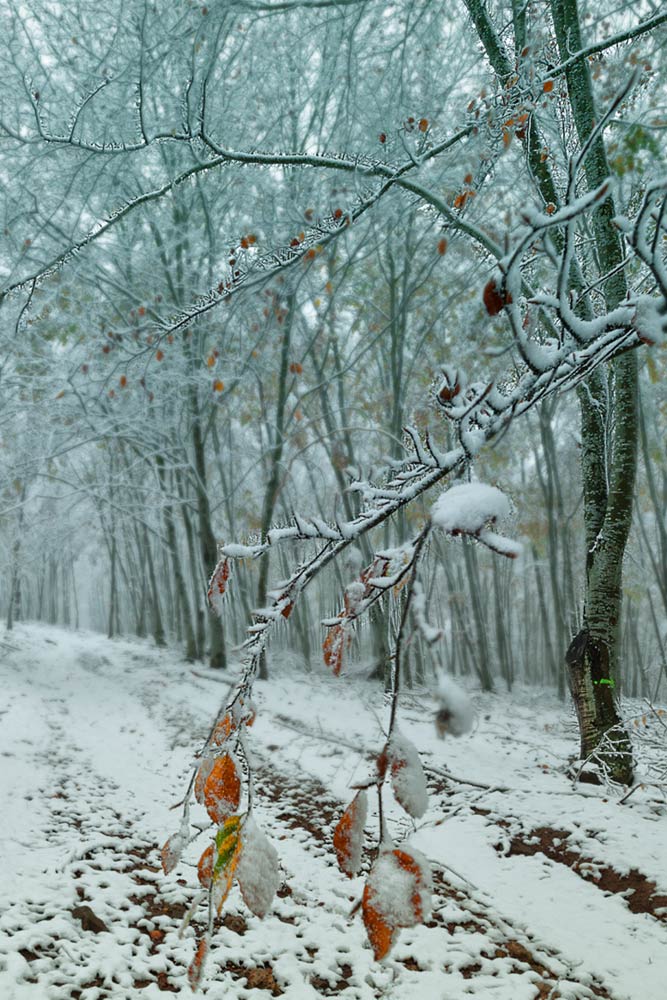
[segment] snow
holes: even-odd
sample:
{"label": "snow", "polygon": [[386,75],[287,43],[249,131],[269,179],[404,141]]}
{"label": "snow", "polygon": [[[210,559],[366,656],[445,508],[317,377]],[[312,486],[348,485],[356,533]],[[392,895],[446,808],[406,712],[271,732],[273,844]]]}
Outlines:
{"label": "snow", "polygon": [[663,345],[667,333],[667,316],[665,312],[665,300],[647,295],[638,296],[636,309],[635,324],[638,333],[641,339],[650,345]]}
{"label": "snow", "polygon": [[431,519],[434,526],[454,535],[464,534],[472,536],[497,553],[513,559],[521,554],[522,548],[521,544],[489,530],[489,526],[508,520],[511,513],[511,505],[505,494],[496,487],[483,483],[458,483],[444,492],[432,506]]}
{"label": "snow", "polygon": [[[439,741],[434,723],[443,692],[404,691],[399,704],[400,731],[419,751],[429,786],[430,807],[416,823],[385,795],[385,820],[393,842],[427,858],[434,876],[432,920],[400,931],[389,958],[375,963],[358,910],[366,875],[350,879],[338,870],[332,847],[332,831],[383,745],[382,690],[366,681],[287,669],[288,655],[255,690],[258,718],[247,736],[256,766],[252,818],[279,852],[281,883],[262,921],[250,913],[235,885],[223,907],[223,922],[215,927],[200,993],[212,1000],[261,1000],[271,993],[251,986],[270,973],[288,1000],[317,1000],[328,993],[350,1000],[493,997],[497,1000],[535,1000],[538,996],[584,1000],[603,993],[615,1000],[663,1000],[667,963],[666,908],[634,913],[629,889],[611,887],[608,870],[630,879],[633,869],[667,895],[667,807],[653,789],[641,789],[625,804],[602,786],[573,788],[564,771],[578,746],[574,714],[547,692],[519,688],[510,695],[463,692],[478,722],[458,740]],[[214,706],[224,695],[233,670],[222,676],[186,665],[176,653],[147,644],[39,626],[18,626],[1,661],[0,755],[2,877],[0,881],[0,998],[12,1000],[158,1000],[169,987],[177,996],[193,996],[185,978],[206,919],[200,906],[180,938],[181,919],[199,892],[195,865],[211,829],[202,805],[192,805],[192,822],[203,829],[170,876],[162,874],[158,849],[179,826],[177,805],[189,781],[193,757],[209,730]],[[374,796],[370,795],[363,868],[367,872],[379,831]],[[86,904],[109,928],[99,934],[85,929],[71,911]]]}
{"label": "snow", "polygon": [[509,501],[503,492],[496,487],[481,483],[460,483],[449,488],[433,504],[431,515],[433,525],[447,532],[459,532],[469,534],[476,534],[490,523],[501,522],[509,517],[511,510]]}

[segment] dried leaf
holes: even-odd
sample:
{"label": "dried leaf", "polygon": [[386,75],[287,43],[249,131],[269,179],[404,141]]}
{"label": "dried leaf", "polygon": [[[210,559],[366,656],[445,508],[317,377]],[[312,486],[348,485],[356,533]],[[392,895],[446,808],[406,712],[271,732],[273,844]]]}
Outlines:
{"label": "dried leaf", "polygon": [[327,666],[332,668],[334,675],[338,676],[341,672],[343,661],[343,654],[346,636],[345,627],[342,624],[331,627],[328,631],[323,644],[323,651],[324,661]]}
{"label": "dried leaf", "polygon": [[193,991],[196,991],[200,984],[203,973],[204,964],[208,951],[208,943],[206,939],[202,939],[199,943],[193,960],[188,969],[188,981]]}
{"label": "dried leaf", "polygon": [[367,796],[365,790],[360,790],[344,812],[334,831],[333,838],[333,843],[339,866],[344,873],[351,877],[357,874],[360,867],[362,854],[364,829],[367,815]]}
{"label": "dried leaf", "polygon": [[220,746],[225,742],[232,732],[234,728],[234,720],[228,711],[217,723],[211,738],[211,743],[216,746]]}
{"label": "dried leaf", "polygon": [[211,577],[207,594],[210,607],[219,615],[222,613],[222,604],[230,573],[230,566],[228,558],[223,558],[217,565]]}
{"label": "dried leaf", "polygon": [[178,864],[184,845],[183,837],[179,831],[170,837],[163,846],[161,850],[161,857],[162,867],[165,874],[169,874]]}
{"label": "dried leaf", "polygon": [[222,824],[227,818],[237,811],[240,802],[241,784],[237,763],[232,755],[228,753],[215,759],[204,785],[204,803],[211,819],[218,824]]}
{"label": "dried leaf", "polygon": [[198,877],[200,884],[203,888],[209,888],[212,882],[213,870],[214,848],[212,844],[205,849],[200,858],[198,864]]}
{"label": "dried leaf", "polygon": [[209,776],[214,763],[213,759],[209,757],[205,757],[201,762],[197,771],[194,787],[195,800],[200,804],[204,804],[204,792],[205,784]]}
{"label": "dried leaf", "polygon": [[488,314],[492,316],[498,315],[507,303],[511,301],[510,297],[505,298],[499,293],[495,279],[491,279],[484,287],[483,296],[483,301]]}
{"label": "dried leaf", "polygon": [[278,855],[273,845],[250,816],[243,826],[243,843],[236,871],[236,875],[244,902],[255,916],[263,917],[269,909],[281,880]]}

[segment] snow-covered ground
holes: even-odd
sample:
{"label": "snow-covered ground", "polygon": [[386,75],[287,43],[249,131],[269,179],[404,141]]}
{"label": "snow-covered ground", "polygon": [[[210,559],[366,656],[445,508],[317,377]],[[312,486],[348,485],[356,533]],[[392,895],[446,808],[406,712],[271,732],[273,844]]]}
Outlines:
{"label": "snow-covered ground", "polygon": [[[437,740],[433,723],[435,701],[425,692],[404,696],[400,729],[421,749],[432,792],[429,809],[415,825],[397,811],[388,818],[397,842],[407,837],[434,863],[434,914],[428,925],[402,931],[388,959],[375,963],[358,912],[349,917],[360,897],[364,878],[348,879],[335,867],[331,831],[382,743],[383,706],[378,686],[320,672],[307,676],[282,664],[255,690],[259,713],[251,734],[258,776],[257,820],[278,847],[285,881],[264,921],[251,916],[234,888],[217,931],[201,991],[209,1000],[352,998],[452,1000],[468,996],[498,1000],[605,997],[615,1000],[663,1000],[667,995],[667,809],[652,789],[640,790],[624,805],[600,787],[586,786],[575,792],[563,772],[577,740],[570,712],[535,690],[508,695],[474,696],[477,724],[469,736]],[[37,626],[20,626],[0,639],[0,793],[0,1000],[91,1000],[192,995],[185,976],[205,914],[200,913],[179,939],[180,921],[196,892],[196,860],[208,840],[206,831],[168,878],[159,868],[159,846],[178,826],[178,810],[196,750],[226,689],[220,677],[143,643]],[[366,833],[371,846],[376,819],[371,813]]]}

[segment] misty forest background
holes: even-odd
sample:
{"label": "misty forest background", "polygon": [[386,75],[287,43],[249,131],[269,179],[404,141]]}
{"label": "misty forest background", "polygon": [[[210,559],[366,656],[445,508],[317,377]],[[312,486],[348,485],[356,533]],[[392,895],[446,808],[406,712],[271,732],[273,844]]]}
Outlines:
{"label": "misty forest background", "polygon": [[[333,521],[353,519],[362,501],[348,486],[406,458],[408,424],[446,450],[455,436],[435,397],[444,362],[484,380],[520,366],[504,314],[490,315],[481,295],[494,263],[474,233],[502,244],[520,229],[524,204],[539,204],[526,132],[539,118],[542,156],[562,190],[575,143],[565,72],[548,75],[562,60],[545,3],[358,3],[129,4],[72,2],[65,12],[46,2],[4,9],[0,129],[3,319],[0,329],[0,604],[7,625],[33,620],[121,635],[147,636],[222,669],[273,582],[290,576],[295,554],[278,544],[262,560],[240,559],[222,620],[210,612],[205,595],[220,543],[261,543],[272,526],[293,524],[293,514]],[[432,648],[415,632],[406,651],[407,683],[429,682],[437,670],[472,678],[486,690],[545,684],[566,698],[565,650],[581,626],[587,560],[582,498],[580,402],[574,392],[553,395],[513,422],[474,462],[475,477],[499,486],[514,500],[513,536],[524,543],[521,558],[505,561],[472,541],[433,537],[421,567],[431,622],[445,633]],[[661,349],[638,349],[638,468],[624,571],[616,693],[658,699],[665,696],[667,644],[667,409]],[[657,3],[623,5],[569,4],[592,52],[584,57],[600,107],[606,107],[633,74],[634,86],[604,137],[617,202],[629,213],[665,166],[665,26]],[[368,558],[366,542],[323,572],[275,638],[265,665],[282,649],[304,674],[321,668],[322,620],[338,612],[343,589]],[[384,678],[402,604],[386,597],[356,632],[352,662]],[[373,202],[364,165],[411,162],[449,210],[444,214],[414,191],[393,187]],[[525,91],[534,86],[529,112],[508,110],[508,83],[489,65],[478,29],[485,12]],[[375,550],[410,539],[429,508],[431,493],[407,506],[371,536]],[[416,161],[472,118],[477,130],[423,165]],[[577,252],[599,265],[588,220],[577,234]],[[356,169],[308,161],[328,152]],[[604,433],[611,442],[615,417],[610,406]],[[602,283],[589,279],[594,304]]]}

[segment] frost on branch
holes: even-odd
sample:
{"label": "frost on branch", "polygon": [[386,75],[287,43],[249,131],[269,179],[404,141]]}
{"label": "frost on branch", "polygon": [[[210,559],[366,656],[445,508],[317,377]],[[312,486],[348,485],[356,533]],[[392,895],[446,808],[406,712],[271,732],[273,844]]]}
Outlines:
{"label": "frost on branch", "polygon": [[408,814],[416,819],[421,818],[427,810],[428,804],[428,794],[425,775],[417,750],[410,740],[395,730],[388,745],[388,755],[391,771],[391,780],[393,791],[397,801]]}
{"label": "frost on branch", "polygon": [[361,864],[364,836],[364,831],[367,815],[367,796],[365,790],[360,790],[343,814],[334,831],[333,843],[339,866],[344,873],[351,877],[357,874]]}
{"label": "frost on branch", "polygon": [[431,512],[432,525],[454,536],[467,535],[475,538],[496,552],[511,558],[516,558],[522,551],[521,545],[492,531],[490,526],[500,523],[508,519],[511,513],[511,505],[505,494],[497,488],[483,483],[462,483],[451,487],[439,497],[433,505]]}
{"label": "frost on branch", "polygon": [[443,737],[447,734],[455,736],[463,736],[471,730],[474,720],[474,713],[473,708],[466,694],[448,676],[444,675],[440,678],[437,694],[439,707],[436,717],[436,727],[439,736]]}
{"label": "frost on branch", "polygon": [[667,314],[664,301],[649,295],[642,295],[637,300],[635,323],[637,333],[642,341],[651,346],[664,344],[667,337]]}
{"label": "frost on branch", "polygon": [[243,843],[236,871],[236,876],[244,902],[255,916],[263,917],[269,909],[280,883],[279,861],[277,852],[266,836],[259,828],[252,817],[248,817],[243,828]]}

